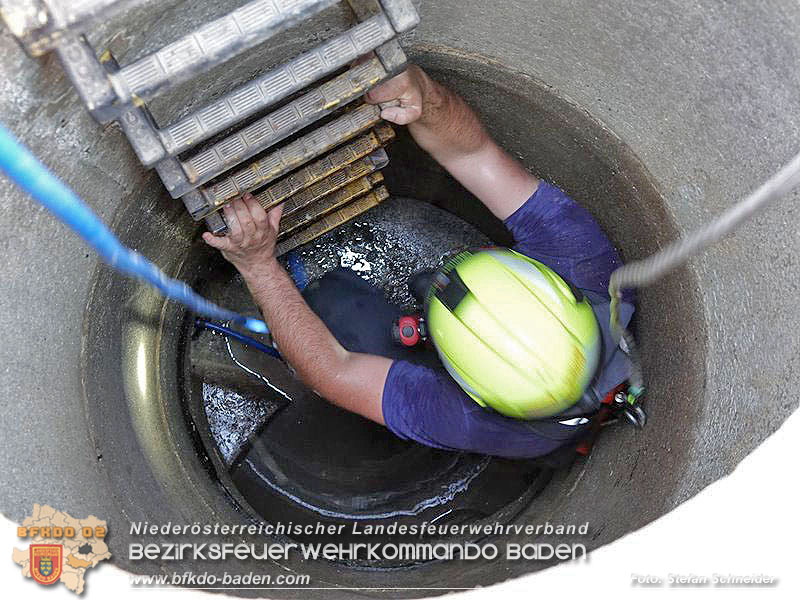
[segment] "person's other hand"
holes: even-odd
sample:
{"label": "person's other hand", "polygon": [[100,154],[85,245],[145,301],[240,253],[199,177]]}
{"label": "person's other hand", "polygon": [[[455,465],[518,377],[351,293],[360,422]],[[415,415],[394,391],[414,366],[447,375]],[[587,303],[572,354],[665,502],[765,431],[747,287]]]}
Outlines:
{"label": "person's other hand", "polygon": [[366,94],[365,99],[370,104],[396,103],[400,105],[383,108],[381,112],[381,117],[386,120],[399,125],[408,125],[420,119],[423,112],[424,94],[426,87],[426,76],[423,70],[415,65],[409,65],[404,72],[375,87]]}
{"label": "person's other hand", "polygon": [[224,257],[236,267],[244,277],[257,273],[259,268],[267,265],[271,259],[275,258],[275,249],[280,220],[282,213],[282,204],[266,212],[252,194],[248,193],[223,207],[224,214],[228,227],[228,234],[224,236],[216,236],[206,231],[202,237],[207,244],[221,251]]}

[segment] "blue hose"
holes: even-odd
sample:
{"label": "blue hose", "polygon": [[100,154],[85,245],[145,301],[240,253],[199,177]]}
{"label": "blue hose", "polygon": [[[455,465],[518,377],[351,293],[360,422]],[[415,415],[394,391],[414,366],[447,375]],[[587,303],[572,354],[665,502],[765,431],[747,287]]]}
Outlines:
{"label": "blue hose", "polygon": [[252,338],[230,328],[200,318],[196,318],[195,323],[196,327],[210,330],[233,338],[242,343],[271,356],[276,358],[281,359],[279,352],[273,347],[268,346]]}
{"label": "blue hose", "polygon": [[124,246],[77,195],[46,168],[26,147],[19,143],[4,126],[0,123],[0,167],[15,183],[48,209],[92,246],[104,261],[122,273],[144,280],[154,286],[165,296],[183,304],[195,313],[216,319],[235,322],[256,333],[269,333],[266,324],[261,320],[250,318],[220,307],[198,295],[183,282],[169,278],[154,264],[138,253]]}

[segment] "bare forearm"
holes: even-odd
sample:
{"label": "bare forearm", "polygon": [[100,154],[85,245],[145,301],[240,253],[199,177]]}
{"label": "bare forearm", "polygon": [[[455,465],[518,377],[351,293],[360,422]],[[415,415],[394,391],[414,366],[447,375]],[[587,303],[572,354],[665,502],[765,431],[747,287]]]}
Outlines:
{"label": "bare forearm", "polygon": [[538,179],[532,175],[517,161],[495,143],[475,113],[460,96],[430,78],[422,70],[417,70],[422,92],[422,109],[420,118],[409,125],[409,130],[416,141],[424,149],[466,188],[478,198],[500,219],[508,218],[538,187]]}
{"label": "bare forearm", "polygon": [[337,364],[346,359],[346,352],[321,321],[307,305],[287,273],[276,260],[272,259],[250,272],[242,273],[253,297],[258,305],[283,356],[295,369],[304,382],[323,393],[327,374],[336,370]]}
{"label": "bare forearm", "polygon": [[478,152],[491,142],[491,138],[473,110],[467,105],[461,97],[429,77],[425,72],[417,68],[415,73],[419,80],[422,93],[422,108],[420,118],[409,125],[409,130],[418,144],[443,166],[450,162]]}
{"label": "bare forearm", "polygon": [[326,398],[333,399],[337,379],[343,371],[349,354],[338,342],[319,318],[308,306],[293,282],[277,260],[273,259],[266,263],[260,271],[244,276],[253,297],[260,308],[282,355],[294,368],[304,383]]}
{"label": "bare forearm", "polygon": [[362,402],[365,395],[381,394],[385,374],[378,387],[372,376],[369,381],[362,381],[358,374],[364,366],[371,366],[388,371],[389,362],[381,358],[349,352],[343,348],[319,318],[308,306],[288,275],[276,260],[272,259],[251,272],[243,273],[246,282],[268,325],[282,355],[294,368],[304,383],[328,400],[346,409],[360,414],[383,424],[382,413],[372,405]]}
{"label": "bare forearm", "polygon": [[310,309],[287,274],[274,257],[282,209],[281,204],[267,213],[251,194],[246,194],[222,208],[230,231],[227,236],[216,237],[209,232],[203,234],[204,241],[221,252],[242,274],[276,341],[282,354],[295,369],[303,381],[327,400],[346,409],[383,424],[382,392],[392,362],[387,358],[350,352],[341,346],[324,324]]}

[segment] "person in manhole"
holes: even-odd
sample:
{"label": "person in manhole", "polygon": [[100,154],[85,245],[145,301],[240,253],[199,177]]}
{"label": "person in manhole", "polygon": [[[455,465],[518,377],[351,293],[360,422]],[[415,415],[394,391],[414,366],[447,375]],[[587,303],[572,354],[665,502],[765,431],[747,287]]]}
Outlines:
{"label": "person in manhole", "polygon": [[[429,334],[435,353],[415,352],[393,345],[390,323],[395,316],[380,292],[351,271],[336,270],[301,293],[275,256],[281,206],[267,213],[249,193],[223,208],[230,233],[222,238],[205,232],[202,237],[240,271],[283,356],[307,386],[332,403],[388,427],[397,436],[437,448],[516,458],[561,456],[591,429],[592,416],[629,377],[631,366],[628,357],[612,339],[609,322],[609,277],[621,263],[615,248],[588,212],[555,186],[534,176],[494,142],[471,108],[457,94],[430,78],[420,67],[414,66],[367,93],[366,102],[394,105],[381,110],[384,120],[407,126],[415,141],[508,227],[515,240],[513,248],[470,249],[448,259],[439,271],[418,273],[409,283],[412,293],[424,307],[424,321],[401,319],[396,327],[399,338],[409,345]],[[627,326],[634,309],[631,295],[626,295],[620,309],[622,326]]]}

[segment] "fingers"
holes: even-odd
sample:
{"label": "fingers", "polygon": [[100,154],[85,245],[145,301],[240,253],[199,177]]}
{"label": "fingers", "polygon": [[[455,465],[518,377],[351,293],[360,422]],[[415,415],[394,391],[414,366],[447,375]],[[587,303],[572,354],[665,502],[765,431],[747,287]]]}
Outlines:
{"label": "fingers", "polygon": [[366,94],[365,98],[368,103],[375,104],[397,99],[402,99],[403,96],[408,93],[413,84],[411,76],[407,70],[391,79],[375,87]]}
{"label": "fingers", "polygon": [[283,204],[278,205],[269,211],[268,216],[269,223],[272,229],[276,232],[279,230],[280,218],[281,220],[283,209]]}
{"label": "fingers", "polygon": [[226,236],[217,236],[209,232],[204,232],[202,235],[202,239],[210,246],[218,250],[223,251],[230,249],[231,243],[230,239]]}
{"label": "fingers", "polygon": [[242,273],[251,272],[254,266],[274,257],[276,236],[282,209],[278,208],[268,214],[252,194],[247,193],[223,207],[224,214],[228,229],[228,235],[224,237],[216,237],[208,231],[201,236],[207,244],[223,252],[223,256]]}
{"label": "fingers", "polygon": [[223,210],[224,215],[228,228],[227,238],[234,243],[240,243],[243,239],[243,231],[235,210],[231,203],[224,205]]}
{"label": "fingers", "polygon": [[267,213],[261,205],[251,193],[247,193],[243,196],[243,200],[258,230],[268,223]]}
{"label": "fingers", "polygon": [[422,118],[423,96],[423,89],[424,73],[412,66],[403,73],[372,89],[365,97],[367,102],[380,105],[382,118],[398,125],[408,125]]}
{"label": "fingers", "polygon": [[249,192],[223,207],[223,211],[228,228],[228,233],[226,237],[210,240],[203,236],[209,245],[223,249],[219,244],[218,239],[225,239],[231,242],[225,246],[229,247],[233,244],[239,245],[255,237],[260,230],[271,223],[267,213],[257,200]]}
{"label": "fingers", "polygon": [[243,239],[248,239],[253,237],[256,231],[256,226],[248,207],[242,199],[243,198],[237,198],[231,203],[233,207],[243,233]]}
{"label": "fingers", "polygon": [[407,107],[392,107],[386,108],[381,111],[381,117],[387,121],[389,121],[398,125],[406,125],[418,120],[421,116],[421,107],[417,106],[409,106]]}

